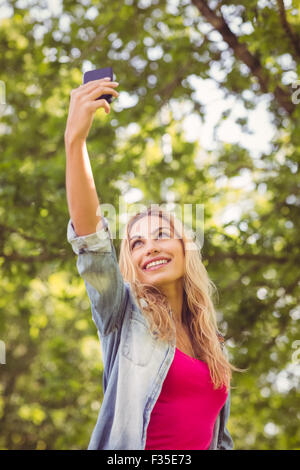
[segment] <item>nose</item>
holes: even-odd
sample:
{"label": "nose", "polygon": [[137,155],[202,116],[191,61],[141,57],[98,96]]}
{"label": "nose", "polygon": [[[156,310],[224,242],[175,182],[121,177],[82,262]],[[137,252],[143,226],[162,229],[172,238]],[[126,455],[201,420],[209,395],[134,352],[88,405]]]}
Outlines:
{"label": "nose", "polygon": [[150,255],[148,254],[153,253],[155,252],[158,253],[159,251],[158,247],[155,240],[150,237],[147,241],[145,247],[146,251],[146,255]]}

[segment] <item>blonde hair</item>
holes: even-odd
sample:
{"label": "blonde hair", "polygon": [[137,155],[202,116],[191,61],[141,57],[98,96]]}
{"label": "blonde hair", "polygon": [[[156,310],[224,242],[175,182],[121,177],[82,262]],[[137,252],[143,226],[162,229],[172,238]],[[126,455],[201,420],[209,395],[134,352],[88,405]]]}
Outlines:
{"label": "blonde hair", "polygon": [[[170,341],[174,334],[174,324],[170,314],[170,305],[166,296],[155,285],[140,283],[132,260],[129,241],[129,236],[131,228],[136,221],[144,217],[154,215],[167,220],[171,229],[178,235],[183,246],[185,257],[185,270],[183,278],[183,321],[188,331],[193,351],[195,357],[206,362],[209,368],[210,374],[214,389],[221,388],[225,385],[228,391],[232,377],[231,370],[242,371],[231,364],[223,352],[219,342],[224,342],[224,337],[218,332],[215,308],[213,304],[212,295],[216,291],[216,287],[209,277],[202,260],[201,251],[196,241],[185,230],[182,222],[173,215],[156,205],[153,209],[150,205],[144,212],[139,212],[129,219],[126,225],[126,236],[122,240],[120,250],[119,267],[125,281],[129,282],[143,314],[147,317],[151,332],[155,331],[161,341]],[[147,303],[148,307],[143,303],[142,299]]]}

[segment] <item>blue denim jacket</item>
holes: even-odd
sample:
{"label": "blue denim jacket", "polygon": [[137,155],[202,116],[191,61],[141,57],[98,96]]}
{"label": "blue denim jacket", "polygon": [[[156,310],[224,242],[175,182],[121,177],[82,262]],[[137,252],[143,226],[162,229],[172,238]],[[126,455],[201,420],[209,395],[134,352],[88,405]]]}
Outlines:
{"label": "blue denim jacket", "polygon": [[[103,377],[104,396],[96,423],[88,446],[88,450],[119,450],[123,449],[140,450],[145,449],[147,428],[152,410],[161,391],[163,383],[174,357],[176,341],[170,343],[157,340],[156,336],[150,334],[148,321],[141,311],[129,283],[125,282],[121,274],[107,219],[103,217],[103,228],[97,232],[84,236],[77,236],[70,218],[67,229],[67,238],[77,256],[77,269],[84,282],[91,305],[92,317],[97,329],[101,347],[104,368]],[[209,450],[232,450],[233,442],[226,426],[230,411],[230,390],[227,399],[216,420]]]}

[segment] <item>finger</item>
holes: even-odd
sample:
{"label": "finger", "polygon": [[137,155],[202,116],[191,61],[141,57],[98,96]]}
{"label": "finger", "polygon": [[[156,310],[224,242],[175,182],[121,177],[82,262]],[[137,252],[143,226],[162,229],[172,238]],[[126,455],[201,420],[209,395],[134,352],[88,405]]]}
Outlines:
{"label": "finger", "polygon": [[94,100],[104,94],[109,94],[115,96],[113,97],[118,97],[119,95],[120,94],[116,90],[112,88],[107,86],[99,85],[99,86],[89,91],[89,93],[87,93],[86,98],[89,99]]}
{"label": "finger", "polygon": [[100,80],[94,80],[85,84],[80,87],[81,94],[87,94],[92,90],[100,86],[110,86],[114,88],[118,86],[118,82],[115,82],[107,81],[103,79],[98,79]]}
{"label": "finger", "polygon": [[110,108],[109,103],[104,99],[100,99],[102,100],[96,100],[90,103],[90,105],[93,111],[95,111],[99,108],[102,107],[104,108],[106,113],[108,114],[110,112]]}

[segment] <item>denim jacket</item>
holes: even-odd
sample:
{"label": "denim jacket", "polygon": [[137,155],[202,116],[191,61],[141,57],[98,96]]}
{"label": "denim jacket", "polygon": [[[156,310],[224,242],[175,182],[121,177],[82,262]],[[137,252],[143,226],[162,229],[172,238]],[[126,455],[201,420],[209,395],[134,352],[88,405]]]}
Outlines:
{"label": "denim jacket", "polygon": [[[152,410],[161,391],[163,383],[174,357],[176,342],[161,342],[150,332],[148,322],[145,315],[143,315],[129,283],[125,282],[121,274],[107,219],[102,216],[103,226],[98,232],[83,236],[77,236],[70,218],[67,229],[67,239],[77,257],[77,270],[84,281],[91,306],[92,317],[95,324],[100,342],[104,369],[103,374],[103,384],[104,396],[95,426],[87,450],[119,450],[123,449],[138,450],[145,450],[147,428]],[[227,399],[216,420],[209,450],[232,450],[233,441],[226,427],[230,411],[230,389]]]}

